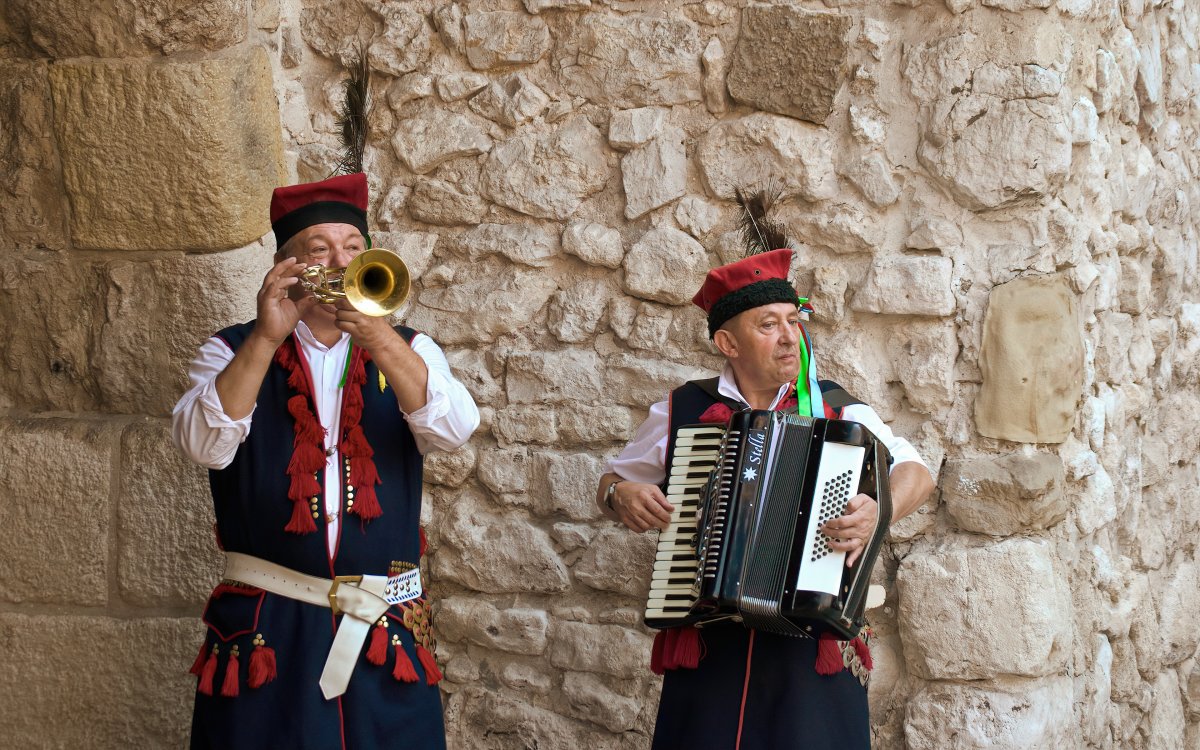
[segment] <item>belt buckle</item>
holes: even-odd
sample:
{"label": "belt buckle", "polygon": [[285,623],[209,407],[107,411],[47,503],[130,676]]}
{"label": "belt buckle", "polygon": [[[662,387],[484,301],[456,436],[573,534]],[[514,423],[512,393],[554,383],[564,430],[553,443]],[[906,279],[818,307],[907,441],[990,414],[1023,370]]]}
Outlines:
{"label": "belt buckle", "polygon": [[338,586],[342,583],[361,583],[363,579],[364,575],[344,575],[342,576],[334,576],[328,593],[328,597],[331,609],[334,616],[341,614],[343,610],[338,606],[337,595]]}

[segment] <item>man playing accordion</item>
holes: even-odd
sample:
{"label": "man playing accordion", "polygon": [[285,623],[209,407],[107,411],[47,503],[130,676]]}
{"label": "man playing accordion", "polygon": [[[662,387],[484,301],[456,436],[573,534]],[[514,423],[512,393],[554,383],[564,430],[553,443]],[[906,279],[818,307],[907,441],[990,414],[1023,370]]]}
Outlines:
{"label": "man playing accordion", "polygon": [[[597,501],[605,515],[637,532],[668,528],[673,507],[661,491],[678,426],[723,421],[736,409],[789,410],[802,416],[836,418],[862,423],[886,446],[894,461],[890,473],[894,522],[916,509],[934,488],[930,473],[908,440],[895,436],[870,406],[852,401],[839,410],[827,405],[821,391],[832,384],[818,382],[810,342],[800,320],[806,305],[787,279],[792,251],[759,244],[764,251],[710,271],[693,301],[707,313],[710,338],[727,360],[719,378],[685,383],[653,406],[636,435],[600,480]],[[845,750],[870,747],[866,678],[870,658],[864,638],[849,643],[779,635],[727,620],[697,628],[681,626],[657,633],[652,668],[664,676],[653,749],[690,748]],[[876,501],[862,493],[850,499],[843,514],[820,527],[833,551],[845,553],[848,566],[862,554],[879,517]]]}

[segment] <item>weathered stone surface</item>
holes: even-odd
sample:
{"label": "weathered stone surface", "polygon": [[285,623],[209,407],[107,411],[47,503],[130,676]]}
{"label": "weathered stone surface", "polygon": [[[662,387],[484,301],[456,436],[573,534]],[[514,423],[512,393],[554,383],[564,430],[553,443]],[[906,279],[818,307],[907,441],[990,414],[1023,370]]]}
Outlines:
{"label": "weathered stone surface", "polygon": [[426,482],[453,487],[460,486],[474,472],[476,461],[476,452],[468,443],[455,451],[434,451],[425,456],[423,477]]}
{"label": "weathered stone surface", "polygon": [[875,217],[853,204],[839,204],[817,213],[799,212],[781,206],[779,212],[780,219],[804,244],[827,249],[840,254],[859,253],[874,253],[884,241],[884,233]]}
{"label": "weathered stone surface", "polygon": [[603,681],[591,674],[574,672],[568,672],[564,675],[562,693],[571,709],[571,713],[577,717],[602,725],[611,732],[625,732],[633,727],[640,709],[640,701],[635,697],[630,697],[617,692]]}
{"label": "weathered stone surface", "polygon": [[608,182],[610,171],[603,155],[603,137],[585,118],[575,118],[548,135],[530,133],[513,138],[497,146],[489,155],[481,174],[481,191],[492,201],[524,214],[540,218],[563,220],[571,216],[585,198],[601,190]]}
{"label": "weathered stone surface", "polygon": [[619,268],[624,258],[624,249],[620,232],[597,223],[576,222],[567,226],[562,235],[561,241],[564,252],[577,257],[589,264],[612,268]]}
{"label": "weathered stone surface", "polygon": [[622,158],[621,167],[626,199],[625,215],[627,219],[635,219],[684,195],[686,191],[686,171],[687,166],[683,131],[669,130],[661,136],[631,151]]}
{"label": "weathered stone surface", "polygon": [[[374,37],[367,51],[368,62],[372,68],[388,75],[399,76],[424,69],[430,57],[432,31],[422,14],[410,8],[383,0],[364,0],[364,6],[382,19],[382,32]],[[341,61],[345,67],[349,63],[344,57]]]}
{"label": "weathered stone surface", "polygon": [[487,87],[490,81],[486,75],[473,72],[469,73],[453,73],[439,76],[436,82],[436,89],[439,97],[446,102],[453,102],[468,98]]}
{"label": "weathered stone surface", "polygon": [[591,6],[591,0],[522,0],[527,11],[532,14],[539,14],[541,11],[555,9],[576,10],[585,9]]}
{"label": "weathered stone surface", "polygon": [[538,351],[526,353],[514,353],[508,358],[506,382],[509,403],[586,402],[601,398],[603,380],[601,360],[595,350],[565,349],[560,351]]}
{"label": "weathered stone surface", "polygon": [[587,15],[579,22],[577,34],[559,38],[554,59],[560,70],[564,86],[572,93],[600,104],[623,108],[681,104],[701,99],[701,62],[702,45],[695,25],[685,18],[636,13],[621,15],[596,13]]}
{"label": "weathered stone surface", "polygon": [[573,569],[576,579],[587,586],[602,591],[609,591],[636,598],[645,596],[649,586],[649,576],[657,543],[657,539],[648,534],[637,534],[623,526],[601,529],[589,548]]}
{"label": "weathered stone surface", "polygon": [[398,110],[409,102],[432,96],[434,92],[434,80],[431,75],[419,72],[414,72],[402,76],[388,86],[386,95],[388,103],[394,110]]}
{"label": "weathered stone surface", "polygon": [[474,493],[467,492],[456,499],[448,510],[440,527],[443,544],[434,560],[435,575],[438,579],[456,582],[477,591],[489,593],[525,592],[552,593],[565,591],[569,585],[567,569],[555,551],[547,533],[525,519],[510,513],[500,515],[486,509]]}
{"label": "weathered stone surface", "polygon": [[547,327],[558,340],[565,343],[578,343],[589,340],[600,327],[613,290],[607,283],[599,280],[585,279],[571,287],[557,292],[551,300],[547,315]]}
{"label": "weathered stone surface", "polygon": [[595,502],[595,491],[597,480],[605,471],[603,462],[588,453],[561,455],[545,453],[536,456],[534,461],[535,491],[536,496],[535,509],[541,515],[559,517],[565,516],[568,520],[587,521],[598,519],[600,514]]}
{"label": "weathered stone surface", "polygon": [[1065,664],[1070,648],[1071,602],[1064,574],[1047,543],[1017,538],[982,548],[953,549],[935,553],[912,553],[902,561],[897,576],[900,601],[899,624],[909,670],[924,679],[986,679],[1006,674],[1033,677],[1052,675]]}
{"label": "weathered stone surface", "polygon": [[581,672],[592,672],[632,679],[642,674],[649,662],[651,638],[618,625],[595,625],[584,623],[560,622],[553,627],[550,638],[549,657],[551,664],[559,668]]}
{"label": "weathered stone surface", "polygon": [[963,237],[961,228],[945,218],[934,216],[923,216],[916,219],[911,225],[912,229],[906,242],[908,248],[923,250],[946,249],[956,247],[962,243]]}
{"label": "weathered stone surface", "polygon": [[983,375],[983,385],[976,403],[975,416],[979,433],[987,436],[1023,442],[1062,442],[1071,431],[1083,379],[1082,363],[1083,355],[1078,315],[1074,296],[1061,276],[1024,278],[993,287],[984,321],[980,365]]}
{"label": "weathered stone surface", "polygon": [[477,193],[441,179],[432,178],[417,181],[407,202],[408,211],[414,219],[430,224],[442,226],[471,225],[479,224],[484,218],[487,208],[486,204]]}
{"label": "weathered stone surface", "polygon": [[425,174],[449,159],[486,153],[492,149],[492,142],[481,125],[470,116],[438,109],[400,122],[391,143],[394,151],[408,169],[418,174]]}
{"label": "weathered stone surface", "polygon": [[624,261],[626,291],[635,296],[670,304],[683,304],[689,301],[699,287],[709,269],[708,258],[702,245],[685,233],[668,226],[648,231],[631,248]]}
{"label": "weathered stone surface", "polygon": [[363,7],[360,0],[329,0],[325,2],[308,4],[300,10],[299,25],[303,40],[321,55],[337,61],[345,67],[353,60],[358,60],[360,50],[379,30],[379,21],[377,17],[363,12]]}
{"label": "weathered stone surface", "polygon": [[557,429],[556,411],[549,407],[524,405],[508,407],[496,413],[493,431],[502,447],[507,447],[516,444],[527,444],[550,445],[557,444],[560,439]]}
{"label": "weathered stone surface", "polygon": [[623,354],[608,358],[605,373],[605,392],[614,396],[618,403],[645,408],[658,401],[665,399],[668,393],[682,382],[711,374],[701,367],[679,364],[650,358],[644,355]]}
{"label": "weathered stone surface", "polygon": [[119,433],[114,427],[96,422],[53,420],[6,420],[0,423],[0,446],[6,458],[0,465],[0,493],[9,500],[0,507],[0,523],[13,532],[0,553],[0,562],[9,573],[0,584],[0,599],[9,602],[99,606],[109,602],[109,533],[111,474]]}
{"label": "weathered stone surface", "polygon": [[720,213],[718,207],[698,196],[686,196],[677,203],[674,213],[675,219],[679,226],[697,239],[705,238],[717,224],[720,218]]}
{"label": "weathered stone surface", "polygon": [[[57,64],[49,71],[56,114],[54,122],[66,190],[71,202],[71,234],[76,248],[120,250],[224,250],[239,247],[262,236],[270,228],[261,200],[285,180],[277,110],[266,54],[258,47],[245,56],[221,57],[194,62],[144,63],[71,62]],[[204,149],[181,149],[178,144],[204,142]],[[145,231],[147,215],[155,217],[154,231]]]}
{"label": "weathered stone surface", "polygon": [[[201,640],[202,627],[196,619],[143,618],[135,619],[58,615],[0,614],[0,643],[4,644],[6,657],[0,664],[0,698],[5,704],[4,741],[15,747],[79,747],[102,748],[135,747],[182,747],[187,743],[195,681],[187,671]],[[137,644],[139,659],[130,659],[130,644]]]}
{"label": "weathered stone surface", "polygon": [[757,113],[735,120],[721,122],[708,130],[698,143],[697,156],[705,183],[710,194],[728,200],[733,199],[734,188],[759,185],[767,174],[773,177],[783,196],[798,195],[808,201],[816,201],[832,197],[837,189],[832,162],[833,147],[827,131],[789,118],[763,113]]}
{"label": "weathered stone surface", "polygon": [[483,343],[492,341],[498,336],[523,327],[546,302],[557,288],[556,282],[541,272],[524,270],[509,266],[499,269],[484,264],[477,264],[480,274],[443,288],[425,288],[419,298],[419,303],[409,316],[409,324],[420,330],[436,331],[439,344]]}
{"label": "weathered stone surface", "polygon": [[713,37],[709,39],[701,58],[704,73],[703,86],[703,96],[706,107],[710,113],[718,116],[724,114],[728,108],[726,97],[727,90],[726,81],[729,64],[723,45],[719,37]]}
{"label": "weathered stone surface", "polygon": [[495,493],[522,493],[528,490],[532,460],[527,450],[523,448],[502,450],[487,450],[480,453],[478,461],[478,476],[481,483]]}
{"label": "weathered stone surface", "polygon": [[554,712],[502,694],[497,691],[478,687],[470,687],[464,693],[454,696],[446,710],[448,744],[454,746],[486,748],[490,750],[505,750],[516,747],[574,748],[581,747],[616,748],[613,744],[597,745],[595,726],[570,719]]}
{"label": "weathered stone surface", "polygon": [[1053,455],[1041,453],[1030,456],[1016,454],[1002,457],[971,459],[953,459],[947,462],[941,472],[942,499],[950,517],[960,529],[997,536],[1008,536],[1024,531],[1047,529],[1064,518],[1069,508],[1069,500],[1063,490],[1065,471],[1061,459]]}
{"label": "weathered stone surface", "polygon": [[876,260],[863,285],[854,296],[851,305],[854,310],[864,312],[926,316],[947,316],[954,312],[956,304],[951,287],[953,264],[948,257],[888,257]]}
{"label": "weathered stone surface", "polygon": [[610,145],[619,150],[629,150],[641,146],[658,137],[664,130],[668,110],[660,107],[643,107],[635,109],[620,110],[614,113],[610,120],[608,138]]}
{"label": "weathered stone surface", "polygon": [[[955,364],[959,351],[956,326],[951,323],[937,323],[930,325],[914,322],[896,328],[886,343],[890,358],[894,364],[895,375],[904,387],[905,396],[916,410],[931,414],[943,413],[950,408],[954,398]],[[820,274],[823,295],[838,297],[836,276],[830,277],[826,271]],[[831,313],[837,314],[836,303]],[[834,291],[827,291],[829,283]]]}
{"label": "weathered stone surface", "polygon": [[932,683],[928,685],[909,702],[905,722],[905,741],[911,750],[935,750],[946,747],[947,741],[952,741],[954,747],[969,750],[1019,750],[1060,747],[1070,737],[1073,696],[1071,681],[1066,678],[1052,678],[1047,680],[1004,683],[987,683],[982,686]]}
{"label": "weathered stone surface", "polygon": [[499,609],[484,601],[461,597],[450,597],[442,601],[436,615],[436,628],[440,637],[452,642],[465,640],[487,648],[518,654],[537,655],[545,652],[549,622],[547,613],[541,610],[529,609]]}
{"label": "weathered stone surface", "polygon": [[754,108],[822,124],[832,111],[833,100],[845,71],[848,48],[847,38],[852,19],[845,15],[809,12],[790,6],[753,6],[742,9],[740,32],[726,81],[730,95],[738,102]]}
{"label": "weathered stone surface", "polygon": [[5,207],[0,214],[0,245],[20,250],[40,246],[61,250],[65,245],[67,212],[64,200],[61,172],[52,137],[52,118],[48,71],[46,65],[0,61],[0,116],[6,124],[0,143],[0,164],[7,165],[0,173],[0,191]]}
{"label": "weathered stone surface", "polygon": [[563,441],[567,444],[590,446],[606,444],[631,439],[633,426],[629,408],[608,405],[592,406],[573,402],[562,405],[556,410],[555,419],[557,428]]}
{"label": "weathered stone surface", "polygon": [[523,73],[516,73],[500,80],[494,81],[480,93],[472,98],[469,103],[470,108],[478,114],[502,125],[512,128],[532,120],[540,115],[551,102],[543,90],[533,83]]}
{"label": "weathered stone surface", "polygon": [[531,64],[537,62],[550,48],[552,43],[549,29],[543,20],[519,12],[497,11],[483,11],[466,14],[463,19],[465,52],[470,65],[476,69],[489,69],[502,66]]}
{"label": "weathered stone surface", "polygon": [[558,237],[544,228],[523,224],[481,224],[462,234],[459,240],[460,246],[467,251],[471,260],[475,261],[493,254],[499,254],[516,263],[536,267],[545,267],[560,250]]}
{"label": "weathered stone surface", "polygon": [[893,177],[892,169],[883,155],[877,152],[870,152],[852,163],[841,172],[874,206],[885,207],[896,202],[900,195],[900,186]]}
{"label": "weathered stone surface", "polygon": [[121,488],[118,505],[118,527],[119,553],[117,568],[119,591],[124,602],[141,606],[202,606],[212,588],[220,579],[224,563],[213,533],[214,518],[206,471],[186,460],[173,444],[166,421],[148,421],[131,424],[126,430],[121,442]]}

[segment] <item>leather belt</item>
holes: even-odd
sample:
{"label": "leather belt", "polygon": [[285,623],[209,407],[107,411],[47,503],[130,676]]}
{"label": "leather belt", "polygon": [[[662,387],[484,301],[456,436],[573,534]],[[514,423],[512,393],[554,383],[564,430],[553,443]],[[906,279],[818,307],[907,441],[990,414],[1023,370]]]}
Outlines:
{"label": "leather belt", "polygon": [[225,578],[262,589],[274,594],[317,606],[331,608],[334,614],[343,614],[327,658],[319,683],[326,700],[338,697],[345,692],[369,628],[392,606],[383,598],[389,577],[373,575],[338,576],[331,580],[301,573],[262,559],[236,552],[226,552]]}

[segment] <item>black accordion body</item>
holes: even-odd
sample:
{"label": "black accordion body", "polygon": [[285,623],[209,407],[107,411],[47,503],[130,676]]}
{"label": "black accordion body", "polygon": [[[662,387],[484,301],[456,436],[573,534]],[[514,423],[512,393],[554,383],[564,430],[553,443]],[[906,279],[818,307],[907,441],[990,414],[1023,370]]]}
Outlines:
{"label": "black accordion body", "polygon": [[[675,507],[669,530],[661,531],[644,621],[653,628],[703,624],[717,620],[738,619],[749,627],[787,635],[816,637],[828,633],[845,640],[855,638],[862,626],[871,572],[890,523],[889,451],[867,428],[853,421],[802,417],[781,412],[750,410],[735,413],[727,425],[694,425],[678,428],[667,480],[666,497]],[[862,492],[879,502],[876,528],[853,567],[845,566],[846,554],[831,550],[819,526],[844,514],[848,500]]]}

